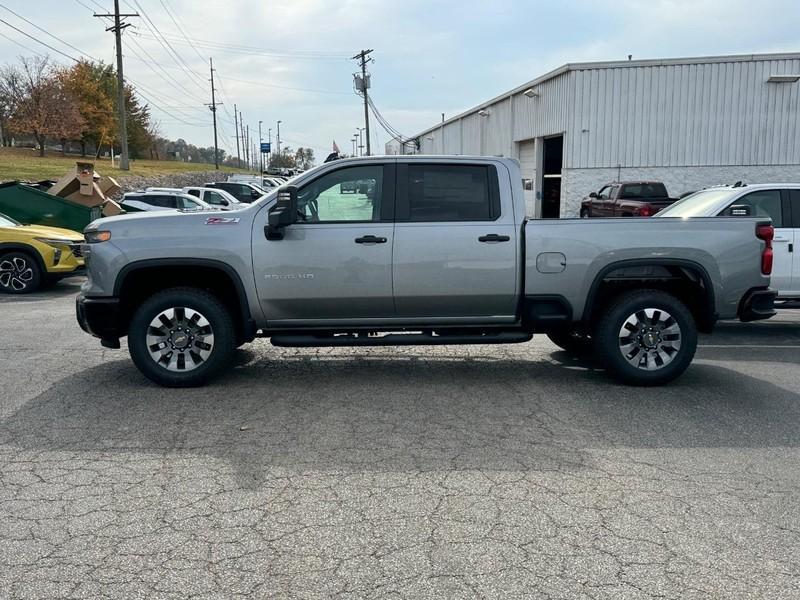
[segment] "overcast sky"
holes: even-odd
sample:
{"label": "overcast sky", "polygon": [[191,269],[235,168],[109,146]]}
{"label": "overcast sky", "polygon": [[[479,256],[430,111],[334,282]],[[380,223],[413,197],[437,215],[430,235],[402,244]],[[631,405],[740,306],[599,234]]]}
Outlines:
{"label": "overcast sky", "polygon": [[[219,91],[222,148],[235,153],[233,103],[239,106],[255,140],[259,120],[263,120],[263,138],[271,126],[274,144],[278,119],[283,143],[313,147],[319,156],[330,149],[333,139],[346,151],[357,127],[363,127],[363,107],[352,91],[352,75],[357,65],[349,58],[363,48],[373,48],[372,96],[376,105],[393,127],[408,136],[440,121],[442,112],[449,117],[568,62],[624,59],[630,53],[637,59],[749,53],[800,51],[800,0],[606,0],[547,2],[514,0],[487,2],[458,0],[120,0],[124,12],[141,12],[124,34],[126,76],[139,85],[166,137],[181,138],[198,145],[213,145],[209,103],[208,56],[213,57]],[[0,18],[69,55],[113,60],[113,35],[104,31],[108,22],[92,17],[92,10],[112,9],[113,0],[0,0]],[[66,64],[71,61],[0,22],[0,52],[4,61],[14,61],[20,54],[45,53]],[[389,137],[372,119],[373,141],[381,150]],[[10,9],[75,47],[64,45],[6,10]],[[184,31],[196,44],[192,47],[184,36]]]}

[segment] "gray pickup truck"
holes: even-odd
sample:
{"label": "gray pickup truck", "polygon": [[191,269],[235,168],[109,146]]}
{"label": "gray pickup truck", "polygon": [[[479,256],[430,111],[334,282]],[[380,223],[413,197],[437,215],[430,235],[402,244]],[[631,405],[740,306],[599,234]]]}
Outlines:
{"label": "gray pickup truck", "polygon": [[743,218],[560,220],[527,221],[519,164],[504,158],[397,156],[339,160],[314,168],[284,187],[237,211],[194,214],[143,213],[96,220],[85,229],[88,278],[76,302],[80,326],[114,349],[126,335],[132,360],[145,375],[162,386],[198,386],[226,369],[235,348],[259,337],[269,337],[273,345],[294,347],[519,343],[529,341],[535,332],[545,333],[557,344],[570,352],[593,352],[613,377],[630,384],[659,385],[676,377],[686,369],[695,354],[698,331],[710,332],[718,319],[756,320],[772,316],[775,293],[769,289],[773,230],[768,218]]}

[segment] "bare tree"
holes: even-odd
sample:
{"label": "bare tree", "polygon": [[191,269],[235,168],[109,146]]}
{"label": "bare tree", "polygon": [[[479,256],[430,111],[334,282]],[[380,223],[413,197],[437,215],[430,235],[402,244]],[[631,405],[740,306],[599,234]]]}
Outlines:
{"label": "bare tree", "polygon": [[6,66],[0,69],[0,95],[4,96],[11,107],[8,127],[11,132],[33,135],[39,148],[39,155],[44,156],[47,137],[65,141],[79,138],[85,125],[76,101],[67,91],[57,70],[48,57],[21,58],[19,66]]}

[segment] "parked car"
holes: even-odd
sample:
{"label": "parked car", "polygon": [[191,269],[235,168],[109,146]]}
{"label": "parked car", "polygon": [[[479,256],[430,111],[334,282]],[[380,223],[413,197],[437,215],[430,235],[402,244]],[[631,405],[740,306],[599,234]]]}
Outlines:
{"label": "parked car", "polygon": [[240,182],[209,182],[204,186],[208,188],[221,189],[229,193],[241,202],[248,204],[260,198],[267,193],[259,187],[250,183]]}
{"label": "parked car", "polygon": [[82,273],[84,266],[84,260],[81,248],[84,238],[81,233],[66,229],[37,225],[25,225],[3,214],[0,214],[0,292],[15,294],[34,293],[43,283]]}
{"label": "parked car", "polygon": [[182,192],[198,198],[207,204],[214,208],[222,210],[233,210],[244,207],[244,203],[239,202],[234,196],[222,189],[217,189],[201,187],[194,187],[190,186],[182,188]]}
{"label": "parked car", "polygon": [[580,218],[613,217],[649,217],[675,202],[675,198],[670,198],[664,183],[656,181],[624,181],[605,184],[598,192],[593,192],[581,202]]}
{"label": "parked car", "polygon": [[234,174],[229,176],[227,181],[233,183],[248,183],[257,187],[263,190],[264,188],[263,178],[256,175]]}
{"label": "parked car", "polygon": [[[684,372],[695,354],[698,331],[711,332],[717,319],[755,320],[772,317],[775,292],[769,289],[772,227],[765,218],[713,219],[639,219],[627,221],[526,220],[519,164],[513,159],[500,158],[395,156],[343,159],[311,169],[277,194],[234,213],[128,215],[95,221],[85,231],[92,253],[88,280],[77,300],[77,321],[107,347],[118,347],[124,335],[135,365],[149,378],[165,386],[200,385],[227,368],[234,349],[258,336],[268,337],[276,347],[483,344],[529,342],[534,332],[547,333],[556,343],[573,352],[592,349],[611,375],[628,384],[657,385],[671,380]],[[341,183],[370,180],[375,191],[370,203],[341,192]]]}
{"label": "parked car", "polygon": [[770,218],[775,229],[772,245],[774,264],[772,271],[772,287],[777,289],[779,300],[800,300],[800,259],[795,260],[796,246],[800,241],[800,183],[762,184],[712,187],[695,193],[677,202],[657,215],[661,217],[708,217],[713,216]]}
{"label": "parked car", "polygon": [[174,192],[170,191],[153,192],[149,191],[131,192],[124,194],[120,204],[125,209],[139,211],[166,211],[170,210],[189,211],[195,211],[216,210],[214,207],[195,197],[181,191]]}

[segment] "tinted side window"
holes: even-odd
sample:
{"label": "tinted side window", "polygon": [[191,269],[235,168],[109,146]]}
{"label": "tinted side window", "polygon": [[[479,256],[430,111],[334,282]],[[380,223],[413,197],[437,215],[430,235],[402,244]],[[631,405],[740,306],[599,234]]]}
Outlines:
{"label": "tinted side window", "polygon": [[791,210],[791,215],[792,221],[791,226],[795,228],[800,228],[800,189],[795,190],[789,190],[789,199]]}
{"label": "tinted side window", "polygon": [[143,195],[138,199],[150,205],[158,207],[173,208],[177,207],[174,201],[174,197],[170,196],[160,195]]}
{"label": "tinted side window", "polygon": [[499,215],[499,199],[495,202],[495,194],[490,192],[489,167],[469,165],[422,165],[408,164],[407,190],[408,206],[403,208],[406,214],[398,214],[398,219],[419,222],[464,221],[494,221]]}
{"label": "tinted side window", "polygon": [[783,227],[783,221],[781,195],[779,190],[759,190],[748,194],[734,201],[732,205],[741,206],[749,206],[751,209],[751,216],[756,217],[768,217],[772,219],[773,227]]}
{"label": "tinted side window", "polygon": [[187,193],[191,195],[199,198],[200,196],[200,191],[195,189],[191,189],[193,190],[188,190]]}

